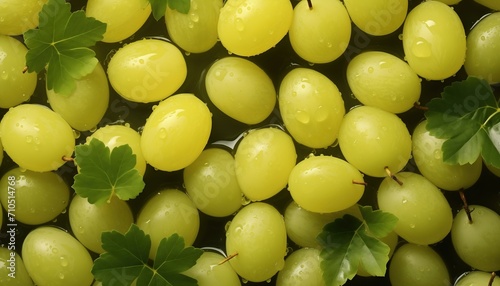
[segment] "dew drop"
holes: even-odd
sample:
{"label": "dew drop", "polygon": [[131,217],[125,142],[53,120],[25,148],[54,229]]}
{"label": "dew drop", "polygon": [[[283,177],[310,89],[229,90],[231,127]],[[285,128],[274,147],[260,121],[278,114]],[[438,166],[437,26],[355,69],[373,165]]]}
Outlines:
{"label": "dew drop", "polygon": [[298,110],[295,112],[295,116],[296,120],[304,124],[306,124],[310,122],[310,118],[309,114],[306,111]]}
{"label": "dew drop", "polygon": [[251,203],[251,200],[246,197],[246,196],[242,194],[241,200],[241,204],[244,206],[245,206]]}
{"label": "dew drop", "polygon": [[90,129],[88,130],[92,133],[93,133],[97,130],[97,126],[95,126]]}
{"label": "dew drop", "polygon": [[314,115],[316,122],[322,122],[326,120],[329,116],[329,113],[327,109],[322,106],[319,106]]}
{"label": "dew drop", "polygon": [[236,28],[237,30],[241,32],[244,31],[245,27],[244,26],[243,20],[241,18],[237,18],[235,22]]}
{"label": "dew drop", "polygon": [[398,37],[399,40],[403,40],[403,34],[399,34]]}
{"label": "dew drop", "polygon": [[26,136],[26,143],[31,143],[33,141],[33,137],[31,136]]}
{"label": "dew drop", "polygon": [[415,224],[412,223],[408,226],[413,229],[415,228]]}
{"label": "dew drop", "polygon": [[225,225],[224,227],[226,234],[231,224],[231,221],[229,221],[225,224]]}
{"label": "dew drop", "polygon": [[442,158],[442,151],[438,149],[437,148],[434,152],[434,158],[438,160]]}
{"label": "dew drop", "polygon": [[167,133],[165,129],[166,128],[160,128],[159,133],[159,138],[164,139],[167,137]]}
{"label": "dew drop", "polygon": [[215,78],[220,81],[224,80],[225,77],[227,73],[227,70],[225,69],[220,69],[215,72]]}
{"label": "dew drop", "polygon": [[63,273],[59,273],[59,277],[61,280],[65,278],[63,277],[65,277]]}
{"label": "dew drop", "polygon": [[55,253],[53,254],[58,253],[58,249],[57,248],[53,248],[52,251],[52,253]]}
{"label": "dew drop", "polygon": [[248,280],[247,280],[243,278],[242,277],[241,281],[243,284],[247,284],[248,282]]}
{"label": "dew drop", "polygon": [[373,67],[369,67],[368,69],[368,73],[373,73],[374,72],[374,68]]}
{"label": "dew drop", "polygon": [[1,75],[1,79],[3,80],[7,80],[9,76],[9,74],[5,71],[3,71]]}
{"label": "dew drop", "polygon": [[60,259],[61,266],[65,267],[68,266],[69,263],[68,262],[67,258],[65,256],[61,256]]}
{"label": "dew drop", "polygon": [[81,135],[81,134],[78,130],[74,130],[73,128],[73,135],[75,139],[78,139]]}
{"label": "dew drop", "polygon": [[195,23],[199,21],[199,15],[196,13],[191,13],[190,16],[191,21],[193,21]]}
{"label": "dew drop", "polygon": [[412,48],[412,53],[417,57],[421,58],[425,58],[430,57],[432,53],[431,48],[431,46],[428,41],[422,38],[419,38],[414,44]]}
{"label": "dew drop", "polygon": [[402,201],[403,204],[405,204],[409,201],[408,200],[404,198]]}

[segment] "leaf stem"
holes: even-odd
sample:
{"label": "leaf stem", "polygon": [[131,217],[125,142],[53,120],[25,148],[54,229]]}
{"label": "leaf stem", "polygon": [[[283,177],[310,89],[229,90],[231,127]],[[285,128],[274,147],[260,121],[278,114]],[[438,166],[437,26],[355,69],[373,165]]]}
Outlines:
{"label": "leaf stem", "polygon": [[28,66],[25,66],[22,71],[23,74],[27,72],[28,70]]}
{"label": "leaf stem", "polygon": [[384,168],[388,176],[390,177],[395,181],[401,186],[403,185],[403,182],[402,182],[398,179],[396,175],[391,172],[388,166],[384,167]]}
{"label": "leaf stem", "polygon": [[74,158],[72,157],[66,156],[62,156],[62,157],[61,159],[66,162],[73,162],[74,160]]}
{"label": "leaf stem", "polygon": [[312,0],[307,0],[308,6],[310,11],[311,10],[313,9]]}
{"label": "leaf stem", "polygon": [[424,111],[428,111],[430,109],[426,106],[423,106],[419,103],[421,102],[415,102],[414,104],[414,108],[420,110]]}
{"label": "leaf stem", "polygon": [[464,193],[463,190],[460,190],[459,193],[461,199],[463,203],[463,208],[467,215],[469,222],[470,225],[471,223],[472,225],[473,221],[471,214],[472,210],[470,210]]}
{"label": "leaf stem", "polygon": [[238,255],[238,253],[233,253],[217,264],[217,265],[221,265],[227,262],[232,259]]}
{"label": "leaf stem", "polygon": [[497,108],[495,112],[494,112],[486,119],[482,125],[483,126],[484,126],[496,115],[500,113],[500,108]]}
{"label": "leaf stem", "polygon": [[496,277],[496,273],[494,272],[492,272],[491,275],[490,279],[488,283],[488,286],[492,286],[495,278]]}
{"label": "leaf stem", "polygon": [[352,184],[362,185],[367,186],[368,184],[368,183],[361,181],[352,180]]}

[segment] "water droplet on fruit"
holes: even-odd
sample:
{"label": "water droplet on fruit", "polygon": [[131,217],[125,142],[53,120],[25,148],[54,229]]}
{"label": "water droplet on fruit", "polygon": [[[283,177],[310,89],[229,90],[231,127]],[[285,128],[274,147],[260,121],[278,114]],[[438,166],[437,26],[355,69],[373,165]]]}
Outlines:
{"label": "water droplet on fruit", "polygon": [[159,138],[164,139],[167,137],[167,133],[165,129],[166,128],[160,128],[159,133]]}
{"label": "water droplet on fruit", "polygon": [[228,221],[225,225],[225,227],[224,227],[226,234],[230,226],[232,221]]}
{"label": "water droplet on fruit", "polygon": [[241,32],[242,31],[245,29],[243,21],[241,18],[237,18],[235,22],[236,22],[235,25],[236,25],[236,29]]}
{"label": "water droplet on fruit", "polygon": [[248,282],[248,280],[247,280],[243,278],[242,277],[241,281],[243,284],[247,284]]}
{"label": "water droplet on fruit", "polygon": [[405,197],[402,201],[403,204],[406,204],[408,201]]}
{"label": "water droplet on fruit", "polygon": [[412,223],[408,226],[413,229],[415,228],[415,224]]}
{"label": "water droplet on fruit", "polygon": [[88,130],[92,133],[93,133],[97,130],[97,126],[95,126],[90,129]]}
{"label": "water droplet on fruit", "polygon": [[64,279],[64,277],[65,277],[63,273],[59,273],[59,277],[60,279]]}
{"label": "water droplet on fruit", "polygon": [[234,230],[235,233],[241,233],[243,229],[243,227],[239,226],[237,226]]}
{"label": "water droplet on fruit", "polygon": [[58,249],[57,248],[53,248],[52,251],[52,253],[55,253],[53,254],[58,253]]}
{"label": "water droplet on fruit", "polygon": [[7,71],[3,71],[1,77],[2,80],[7,80],[9,75],[9,74],[5,72]]}
{"label": "water droplet on fruit", "polygon": [[81,133],[79,131],[75,130],[73,130],[73,135],[75,139],[78,139],[80,137]]}
{"label": "water droplet on fruit", "polygon": [[326,120],[329,116],[329,113],[327,109],[322,106],[319,106],[314,115],[316,122],[322,122]]}
{"label": "water droplet on fruit", "polygon": [[242,194],[241,199],[241,203],[244,207],[245,206],[251,203],[251,200],[247,198],[244,194]]}
{"label": "water droplet on fruit", "polygon": [[271,281],[273,280],[270,279],[266,280],[266,283],[271,283]]}
{"label": "water droplet on fruit", "polygon": [[440,158],[441,160],[442,156],[441,150],[438,149],[434,151],[434,158],[439,160]]}
{"label": "water droplet on fruit", "polygon": [[399,40],[403,40],[403,34],[399,34],[398,37]]}
{"label": "water droplet on fruit", "polygon": [[431,46],[428,41],[422,38],[419,38],[415,43],[412,48],[412,53],[417,57],[421,58],[425,58],[430,57],[432,53],[431,48]]}
{"label": "water droplet on fruit", "polygon": [[68,262],[67,258],[65,256],[61,256],[60,258],[61,266],[65,267],[68,266],[69,263]]}
{"label": "water droplet on fruit", "polygon": [[26,143],[31,143],[33,141],[33,137],[31,136],[26,136]]}
{"label": "water droplet on fruit", "polygon": [[373,73],[374,72],[374,68],[373,67],[369,67],[368,69],[368,73]]}
{"label": "water droplet on fruit", "polygon": [[192,13],[190,14],[190,18],[194,23],[195,21],[195,23],[199,21],[199,15],[196,13]]}
{"label": "water droplet on fruit", "polygon": [[227,70],[223,69],[220,69],[215,72],[215,78],[221,81],[224,80],[225,77],[227,73]]}
{"label": "water droplet on fruit", "polygon": [[310,122],[310,118],[309,114],[306,111],[298,110],[295,112],[295,116],[296,120],[304,124],[306,124]]}

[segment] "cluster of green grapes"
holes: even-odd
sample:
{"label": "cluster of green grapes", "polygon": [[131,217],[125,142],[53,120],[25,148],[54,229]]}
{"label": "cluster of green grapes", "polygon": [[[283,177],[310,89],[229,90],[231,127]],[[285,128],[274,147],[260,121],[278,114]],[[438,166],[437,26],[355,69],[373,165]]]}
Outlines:
{"label": "cluster of green grapes", "polygon": [[[207,250],[192,269],[184,273],[197,279],[199,285],[268,285],[323,285],[320,248],[316,238],[326,224],[346,214],[361,217],[356,204],[370,204],[399,218],[396,229],[382,240],[390,246],[392,258],[385,278],[370,278],[360,264],[359,276],[345,285],[450,285],[464,270],[478,270],[460,279],[456,285],[488,285],[492,271],[500,271],[500,216],[490,207],[475,204],[456,212],[462,205],[457,191],[498,183],[499,170],[489,165],[487,171],[480,157],[474,164],[452,165],[443,163],[441,147],[444,141],[429,134],[422,111],[413,107],[439,95],[444,85],[467,75],[482,77],[492,84],[500,83],[500,62],[496,56],[500,43],[500,17],[498,1],[481,0],[472,1],[353,0],[192,0],[187,15],[167,7],[164,23],[158,23],[152,17],[148,0],[112,1],[71,1],[73,10],[84,8],[87,15],[108,24],[103,40],[95,48],[100,61],[92,73],[76,81],[76,91],[68,97],[46,89],[43,80],[33,73],[24,73],[26,49],[19,34],[38,26],[38,13],[47,0],[0,0],[0,106],[3,110],[0,129],[3,163],[0,183],[1,219],[0,280],[2,285],[101,285],[90,273],[96,255],[104,252],[100,242],[101,233],[112,229],[125,233],[133,222],[151,236],[152,246],[149,257],[153,259],[161,239],[177,232],[189,246],[221,248],[234,258],[214,268],[225,256]],[[111,149],[128,143],[136,157],[136,168],[143,177],[147,188],[137,199],[127,202],[114,197],[107,203],[96,206],[74,193],[69,186],[77,169],[70,161],[77,144],[86,144],[95,137]],[[15,212],[17,235],[13,248],[8,244],[9,212]],[[8,260],[12,249],[16,252],[16,279],[9,277]],[[450,245],[453,253],[444,258],[437,250]],[[452,269],[450,259],[461,260],[468,266]]]}

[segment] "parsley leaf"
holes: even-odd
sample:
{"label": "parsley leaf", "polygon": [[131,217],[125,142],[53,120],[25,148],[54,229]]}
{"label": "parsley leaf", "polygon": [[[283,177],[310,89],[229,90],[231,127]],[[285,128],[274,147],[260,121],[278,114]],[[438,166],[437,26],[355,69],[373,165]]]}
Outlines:
{"label": "parsley leaf", "polygon": [[150,3],[152,8],[153,16],[157,21],[162,17],[164,16],[167,8],[167,4],[170,9],[179,11],[181,13],[186,14],[189,12],[190,8],[190,0],[149,0]]}
{"label": "parsley leaf", "polygon": [[325,283],[328,286],[337,286],[344,285],[348,279],[351,280],[357,273],[359,264],[362,263],[366,271],[372,275],[379,276],[384,276],[386,271],[386,266],[389,259],[389,255],[390,247],[378,239],[388,235],[394,228],[398,220],[394,215],[377,210],[375,211],[369,206],[359,206],[363,219],[363,221],[351,215],[347,214],[331,223],[327,224],[317,238],[318,241],[322,247],[321,254],[322,261],[321,266]]}
{"label": "parsley leaf", "polygon": [[79,174],[74,177],[74,182],[73,187],[78,195],[87,198],[89,202],[93,204],[109,201],[114,194],[122,200],[126,200],[134,198],[142,191],[145,185],[139,172],[135,168],[136,160],[136,156],[132,151],[131,147],[127,144],[115,147],[112,151],[99,140],[94,138],[87,144],[78,145],[75,149],[75,162],[80,168]]}
{"label": "parsley leaf", "polygon": [[102,233],[101,237],[103,249],[106,251],[95,260],[92,270],[94,277],[105,285],[130,285],[135,279],[138,285],[143,285],[170,286],[174,285],[197,286],[197,280],[180,273],[187,270],[196,264],[197,259],[202,255],[203,251],[192,246],[185,248],[184,239],[176,233],[167,238],[163,238],[160,242],[156,255],[153,266],[148,265],[148,258],[151,245],[151,241],[150,236],[145,234],[137,225],[133,224],[124,235],[116,231],[106,232]]}
{"label": "parsley leaf", "polygon": [[24,40],[29,50],[26,55],[26,61],[29,72],[40,72],[46,68],[47,88],[61,94],[70,95],[76,88],[75,80],[91,73],[94,69],[98,61],[95,57],[95,52],[88,47],[95,45],[97,41],[101,40],[106,29],[106,24],[99,21],[93,18],[87,18],[82,10],[71,13],[71,5],[64,0],[49,0],[43,7],[39,14],[40,22],[38,29],[33,29],[29,30],[24,33]]}
{"label": "parsley leaf", "polygon": [[427,104],[428,110],[425,115],[428,121],[426,128],[435,137],[445,140],[442,146],[443,156],[443,161],[452,164],[459,164],[474,163],[480,155],[485,162],[498,168],[500,167],[500,109],[492,89],[488,82],[474,77],[469,77],[465,80],[453,83],[445,88],[440,97],[433,99]]}

